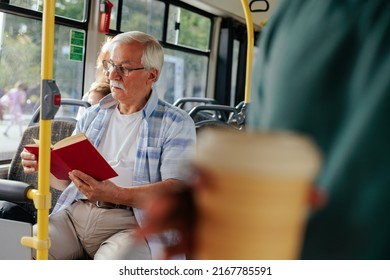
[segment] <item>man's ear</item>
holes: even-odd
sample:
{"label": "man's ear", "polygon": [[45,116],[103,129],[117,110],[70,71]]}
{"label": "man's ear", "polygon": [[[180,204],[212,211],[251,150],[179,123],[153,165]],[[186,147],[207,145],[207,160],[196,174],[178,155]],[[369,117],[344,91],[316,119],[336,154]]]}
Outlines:
{"label": "man's ear", "polygon": [[158,70],[154,68],[153,68],[149,70],[148,77],[148,82],[155,83],[157,81],[158,75]]}

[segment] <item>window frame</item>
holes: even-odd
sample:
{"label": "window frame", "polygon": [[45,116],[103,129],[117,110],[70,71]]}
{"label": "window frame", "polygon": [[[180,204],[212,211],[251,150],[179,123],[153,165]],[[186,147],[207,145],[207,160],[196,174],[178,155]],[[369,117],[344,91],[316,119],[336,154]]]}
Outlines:
{"label": "window frame", "polygon": [[[187,4],[180,1],[170,0],[152,0],[154,1],[161,2],[165,4],[165,8],[164,15],[162,38],[160,42],[163,47],[184,52],[187,52],[191,54],[206,56],[209,58],[210,55],[211,41],[213,35],[214,15],[211,14]],[[167,42],[167,30],[169,15],[169,8],[170,4],[176,6],[209,18],[211,23],[210,31],[209,36],[209,43],[208,50],[204,51],[197,49],[181,45],[178,45]],[[110,36],[114,36],[123,32],[124,32],[121,28],[122,8],[123,0],[118,0],[117,23],[116,30],[110,29],[108,35]]]}

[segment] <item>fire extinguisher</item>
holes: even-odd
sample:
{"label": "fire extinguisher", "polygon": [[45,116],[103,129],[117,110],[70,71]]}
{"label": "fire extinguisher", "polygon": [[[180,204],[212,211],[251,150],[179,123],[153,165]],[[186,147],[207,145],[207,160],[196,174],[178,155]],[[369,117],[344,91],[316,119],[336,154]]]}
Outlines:
{"label": "fire extinguisher", "polygon": [[100,11],[101,15],[100,22],[100,32],[105,33],[105,34],[109,33],[110,20],[111,12],[113,5],[110,1],[106,0],[102,0],[100,3]]}

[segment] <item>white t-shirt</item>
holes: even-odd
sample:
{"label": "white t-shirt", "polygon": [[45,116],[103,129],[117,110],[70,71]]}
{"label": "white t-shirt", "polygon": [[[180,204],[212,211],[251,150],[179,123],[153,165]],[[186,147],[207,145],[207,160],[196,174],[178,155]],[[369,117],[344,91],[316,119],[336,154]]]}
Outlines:
{"label": "white t-shirt", "polygon": [[121,115],[117,107],[112,115],[105,133],[98,147],[98,149],[103,156],[118,174],[119,176],[113,178],[110,180],[121,186],[128,186],[132,183],[134,168],[134,163],[136,155],[136,142],[139,134],[139,130],[142,122],[142,111],[137,112],[129,115]]}

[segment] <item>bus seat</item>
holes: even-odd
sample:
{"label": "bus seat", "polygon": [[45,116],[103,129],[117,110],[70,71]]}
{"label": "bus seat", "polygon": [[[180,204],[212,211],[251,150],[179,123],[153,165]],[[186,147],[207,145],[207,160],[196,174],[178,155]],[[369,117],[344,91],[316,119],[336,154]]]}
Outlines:
{"label": "bus seat", "polygon": [[[4,200],[8,198],[5,194],[9,193],[9,188],[12,188],[16,182],[23,182],[36,188],[37,187],[38,175],[37,173],[31,174],[26,174],[23,170],[20,155],[25,145],[33,142],[33,139],[39,139],[39,124],[27,127],[23,135],[16,152],[11,162],[7,179],[0,179],[0,200]],[[70,136],[75,128],[75,121],[59,120],[54,119],[51,122],[52,135],[51,140],[53,144],[66,137]],[[36,218],[36,210],[32,202],[26,200],[26,202],[18,201],[13,201],[24,208]],[[61,193],[62,192],[50,187],[52,195],[52,206],[54,206]]]}
{"label": "bus seat", "polygon": [[235,106],[236,112],[236,114],[231,114],[229,117],[228,123],[235,123],[237,127],[238,126],[245,127],[246,120],[247,116],[247,112],[249,104],[244,101],[242,101],[237,105]]}
{"label": "bus seat", "polygon": [[188,112],[195,106],[193,105],[200,105],[213,104],[217,104],[217,102],[216,100],[212,98],[200,97],[184,97],[176,100],[173,104],[175,106]]}
{"label": "bus seat", "polygon": [[231,106],[214,104],[208,104],[204,105],[200,105],[193,107],[189,113],[190,117],[194,120],[196,127],[206,125],[231,126],[237,129],[242,129],[242,124],[241,120],[242,116],[241,116],[236,108]]}

